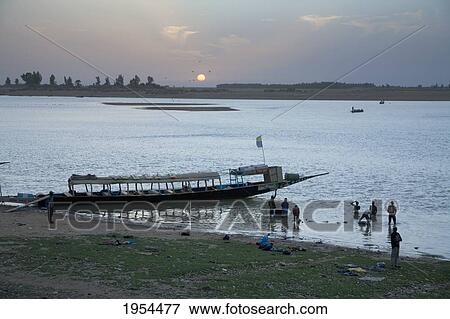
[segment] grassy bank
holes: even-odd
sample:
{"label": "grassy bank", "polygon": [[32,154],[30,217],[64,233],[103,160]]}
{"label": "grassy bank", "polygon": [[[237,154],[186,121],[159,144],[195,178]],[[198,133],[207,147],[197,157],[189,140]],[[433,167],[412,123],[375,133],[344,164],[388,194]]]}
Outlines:
{"label": "grassy bank", "polygon": [[[378,262],[384,261],[388,265],[387,255],[342,248],[331,249],[319,244],[305,246],[307,251],[301,251],[298,246],[289,248],[292,243],[276,243],[277,247],[292,250],[292,255],[285,255],[280,252],[261,251],[250,241],[233,240],[226,242],[218,238],[202,239],[187,237],[162,238],[152,237],[125,239],[119,235],[88,235],[75,237],[31,238],[0,238],[1,273],[0,280],[0,298],[40,298],[44,297],[57,298],[113,297],[120,298],[132,297],[199,298],[301,298],[305,297],[342,298],[450,298],[450,263],[431,259],[404,259],[400,270],[369,271],[358,276],[346,276],[338,272],[346,264],[356,264],[366,269]],[[104,243],[116,239],[121,241],[134,240],[135,244],[115,246]],[[385,277],[380,282],[362,281],[361,277]]]}

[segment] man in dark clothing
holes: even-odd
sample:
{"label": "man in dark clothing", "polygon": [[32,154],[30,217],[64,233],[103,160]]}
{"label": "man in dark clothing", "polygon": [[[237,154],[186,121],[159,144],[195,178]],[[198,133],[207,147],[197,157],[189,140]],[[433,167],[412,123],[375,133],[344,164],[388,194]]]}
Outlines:
{"label": "man in dark clothing", "polygon": [[275,203],[274,196],[272,195],[268,203],[269,208],[270,210],[270,214],[271,216],[275,214],[276,205]]}
{"label": "man in dark clothing", "polygon": [[359,214],[359,211],[361,207],[360,206],[358,201],[355,201],[350,204],[354,207],[353,214],[354,212],[354,218],[358,218]]}
{"label": "man in dark clothing", "polygon": [[293,215],[294,219],[294,228],[298,228],[299,226],[299,220],[300,210],[298,206],[296,204],[292,210]]}
{"label": "man in dark clothing", "polygon": [[54,207],[53,196],[53,192],[51,191],[50,190],[47,206],[48,220],[49,224],[53,224],[54,223],[53,220]]}
{"label": "man in dark clothing", "polygon": [[289,206],[289,202],[288,204],[287,198],[285,198],[281,205],[283,212],[283,214],[288,214]]}
{"label": "man in dark clothing", "polygon": [[375,201],[372,201],[372,203],[369,208],[370,215],[372,220],[376,220],[377,208],[375,204]]}
{"label": "man in dark clothing", "polygon": [[397,209],[393,201],[391,201],[389,207],[388,205],[387,211],[389,215],[388,225],[389,224],[390,226],[392,220],[395,226],[396,224],[396,217]]}
{"label": "man in dark clothing", "polygon": [[391,263],[392,267],[400,267],[399,264],[399,254],[400,242],[402,241],[402,237],[400,235],[397,231],[397,227],[394,227],[392,232],[391,235],[391,245],[392,249],[391,256]]}

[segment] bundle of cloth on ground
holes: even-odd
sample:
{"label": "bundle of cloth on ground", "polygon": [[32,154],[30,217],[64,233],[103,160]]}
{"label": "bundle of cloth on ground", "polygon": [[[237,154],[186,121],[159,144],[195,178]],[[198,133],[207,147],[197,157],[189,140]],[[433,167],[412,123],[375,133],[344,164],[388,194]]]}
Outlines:
{"label": "bundle of cloth on ground", "polygon": [[277,248],[273,246],[273,243],[271,243],[269,238],[269,234],[262,236],[258,242],[255,244],[259,247],[258,248],[266,251],[279,252],[283,253],[285,255],[291,255],[292,253],[290,249]]}
{"label": "bundle of cloth on ground", "polygon": [[260,238],[260,239],[256,244],[259,248],[260,249],[264,250],[269,251],[273,249],[273,245],[270,241],[269,239],[269,235],[265,235]]}

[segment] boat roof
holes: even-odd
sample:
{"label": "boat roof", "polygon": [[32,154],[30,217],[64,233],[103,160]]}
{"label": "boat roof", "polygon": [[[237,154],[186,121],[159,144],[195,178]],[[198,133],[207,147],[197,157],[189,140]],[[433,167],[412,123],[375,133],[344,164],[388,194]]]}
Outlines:
{"label": "boat roof", "polygon": [[260,164],[256,165],[252,165],[239,167],[235,169],[230,169],[230,174],[235,175],[245,176],[254,175],[258,175],[266,173],[269,169],[269,166],[264,164]]}
{"label": "boat roof", "polygon": [[86,175],[77,175],[75,174],[70,177],[68,182],[72,185],[87,184],[105,184],[148,183],[160,183],[183,182],[190,181],[209,180],[220,179],[220,174],[217,172],[197,172],[193,173],[189,173],[172,175],[155,175],[151,176],[147,175],[115,176],[108,176],[102,177],[90,174]]}

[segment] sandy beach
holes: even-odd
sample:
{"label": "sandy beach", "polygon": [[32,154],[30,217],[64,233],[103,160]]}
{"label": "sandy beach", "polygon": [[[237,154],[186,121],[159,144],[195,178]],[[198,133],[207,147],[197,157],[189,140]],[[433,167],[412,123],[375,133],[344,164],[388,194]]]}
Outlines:
{"label": "sandy beach", "polygon": [[378,101],[382,99],[389,101],[450,101],[450,88],[368,88],[342,89],[330,88],[318,94],[319,89],[283,90],[243,89],[218,89],[213,87],[173,88],[169,88],[154,90],[145,90],[139,91],[139,96],[132,92],[122,89],[116,89],[112,88],[104,89],[55,89],[41,88],[37,89],[23,88],[3,88],[0,88],[0,95],[19,96],[55,96],[86,97],[128,97],[135,98],[142,97],[149,98],[202,99],[227,99],[280,100],[302,100],[306,99],[319,100],[373,100]]}

